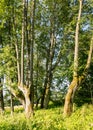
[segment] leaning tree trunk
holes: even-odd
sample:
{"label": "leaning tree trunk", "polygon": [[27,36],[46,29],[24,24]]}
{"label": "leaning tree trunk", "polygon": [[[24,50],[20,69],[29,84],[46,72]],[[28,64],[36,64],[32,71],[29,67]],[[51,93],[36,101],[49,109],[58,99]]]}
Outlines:
{"label": "leaning tree trunk", "polygon": [[73,79],[69,87],[65,100],[64,111],[64,115],[67,116],[71,115],[71,114],[73,111],[73,100],[75,92],[78,86],[80,86],[84,81],[88,73],[89,68],[91,63],[93,50],[93,38],[91,38],[90,49],[88,55],[87,61],[84,71],[81,76],[75,77]]}
{"label": "leaning tree trunk", "polygon": [[73,111],[73,103],[74,95],[78,85],[78,78],[76,77],[74,77],[70,85],[67,93],[65,99],[64,111],[64,115],[67,116],[71,115],[71,114]]}
{"label": "leaning tree trunk", "polygon": [[76,26],[75,39],[75,47],[74,62],[74,68],[73,75],[73,79],[69,87],[65,100],[64,110],[64,114],[65,116],[68,115],[68,116],[72,113],[73,107],[73,102],[74,94],[78,85],[78,52],[79,44],[78,40],[79,34],[79,27],[81,15],[82,7],[82,0],[79,0],[80,6],[79,4],[79,9],[78,18]]}

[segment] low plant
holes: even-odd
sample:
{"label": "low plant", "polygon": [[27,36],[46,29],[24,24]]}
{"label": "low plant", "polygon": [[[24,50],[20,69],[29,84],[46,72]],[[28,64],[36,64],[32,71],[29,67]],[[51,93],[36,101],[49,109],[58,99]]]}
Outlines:
{"label": "low plant", "polygon": [[[0,130],[93,130],[93,105],[90,105],[86,104],[81,107],[77,108],[76,108],[74,112],[70,117],[64,118],[62,114],[63,110],[63,108],[61,107],[51,108],[46,110],[44,109],[40,110],[40,109],[35,111],[35,116],[30,119],[26,119],[24,113],[22,112],[22,108],[17,108],[13,115],[9,114],[9,111],[2,115],[0,115]],[[21,109],[21,111],[19,110]]]}

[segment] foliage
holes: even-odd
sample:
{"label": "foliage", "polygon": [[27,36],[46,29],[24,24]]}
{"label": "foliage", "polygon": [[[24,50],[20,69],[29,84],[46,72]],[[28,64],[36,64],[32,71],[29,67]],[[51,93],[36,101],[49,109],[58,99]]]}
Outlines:
{"label": "foliage", "polygon": [[[33,78],[33,82],[35,90],[35,102],[42,96],[46,77],[46,62],[48,59],[48,53],[51,39],[50,38],[51,30],[53,29],[55,33],[55,38],[56,42],[53,59],[52,61],[52,65],[56,65],[55,64],[58,59],[58,55],[60,51],[60,56],[59,61],[56,67],[53,71],[53,78],[51,88],[51,95],[50,99],[53,101],[63,103],[64,98],[67,90],[67,87],[70,83],[72,79],[73,68],[74,46],[75,26],[76,26],[78,11],[78,7],[79,2],[71,0],[72,1],[64,0],[36,0],[35,23],[35,28],[34,32],[35,32],[33,52],[34,53]],[[20,55],[21,51],[22,29],[22,1],[20,0],[19,1],[13,0],[12,1],[6,0],[1,0],[0,3],[0,76],[4,77],[4,75],[9,78],[12,79],[14,83],[10,85],[12,88],[19,92],[17,86],[18,82],[17,75],[17,61],[19,61],[19,66],[21,63],[21,59]],[[85,67],[88,54],[89,46],[91,37],[93,30],[93,0],[86,0],[84,1],[83,2],[83,10],[82,17],[80,22],[81,22],[79,37],[80,46],[79,47],[79,75],[81,75]],[[31,25],[33,24],[29,23],[32,21],[31,14],[31,9],[30,4],[31,0],[28,0],[28,9],[27,20],[29,22],[25,26],[26,33],[29,35],[28,38],[28,42],[27,44],[27,39],[25,35],[24,59],[24,75],[25,81],[28,73],[26,71],[28,67],[27,56],[27,45],[31,39],[30,37]],[[90,89],[92,82],[91,78],[93,77],[93,74],[90,74],[88,80],[89,84],[87,85],[86,86],[87,80],[85,81],[86,83],[80,87],[80,93],[78,93],[76,98],[76,102],[80,105],[79,101],[83,101],[82,99],[87,99],[84,102],[88,102],[87,98],[85,97],[90,96],[89,88]],[[18,44],[19,60],[17,58],[16,53],[15,44]],[[92,66],[90,69],[91,73],[93,71]],[[80,96],[80,95],[84,95],[85,96]],[[87,87],[88,85],[88,89],[87,91]],[[82,91],[81,89],[82,86]],[[24,121],[25,123],[25,118]]]}
{"label": "foliage", "polygon": [[9,115],[9,110],[10,109],[6,110],[6,114],[2,116],[1,114],[0,119],[0,130],[32,130],[92,130],[93,128],[93,106],[88,104],[86,104],[81,107],[80,108],[75,106],[74,110],[75,110],[71,117],[65,118],[62,115],[62,111],[64,110],[60,107],[52,108],[45,110],[36,110],[34,117],[28,120],[25,117],[23,113],[21,113],[22,109],[23,108],[15,108],[15,112],[13,116]]}

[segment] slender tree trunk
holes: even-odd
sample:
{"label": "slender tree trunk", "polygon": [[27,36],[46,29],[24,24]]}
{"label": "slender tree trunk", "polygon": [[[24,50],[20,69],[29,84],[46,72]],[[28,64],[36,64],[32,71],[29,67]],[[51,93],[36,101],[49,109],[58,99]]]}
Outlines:
{"label": "slender tree trunk", "polygon": [[[32,86],[25,86],[24,83],[24,49],[25,35],[25,28],[26,30],[25,25],[25,17],[27,16],[25,10],[26,10],[25,6],[26,8],[26,2],[27,1],[23,0],[23,16],[22,31],[22,42],[21,57],[21,89],[25,97],[25,113],[27,118],[30,118],[31,116],[32,113],[33,115],[33,101],[32,96],[30,99],[30,95],[31,93],[34,94],[32,93],[34,92],[30,91],[30,87]],[[33,76],[32,78],[33,74],[33,59],[31,58],[31,61],[29,62],[32,62],[32,64],[30,64],[31,66],[30,75],[31,73],[30,81],[31,79],[31,85],[33,85],[33,81],[32,83],[33,79]],[[31,52],[32,55],[30,55],[30,58],[32,56],[33,58],[33,53],[34,52]],[[34,50],[30,50],[32,51]]]}
{"label": "slender tree trunk", "polygon": [[52,73],[50,73],[49,76],[48,81],[46,87],[45,95],[44,104],[44,108],[48,108],[49,101],[50,97],[50,89],[52,81]]}
{"label": "slender tree trunk", "polygon": [[26,67],[27,65],[26,69],[27,67],[26,72],[26,86],[27,86],[31,87],[29,86],[30,82],[30,52],[31,54],[30,49],[30,44],[29,35],[28,24],[29,26],[28,21],[29,21],[28,18],[28,0],[26,0],[26,7],[25,11],[26,13],[26,17],[25,15],[26,19],[25,17],[26,21],[25,20],[26,24],[26,32],[25,30],[26,34],[26,43],[27,51],[26,49],[27,55],[26,53],[27,57],[27,62]]}
{"label": "slender tree trunk", "polygon": [[19,84],[21,82],[21,78],[20,69],[19,56],[19,52],[17,40],[16,41],[15,46],[16,52],[17,64],[17,70],[18,82]]}
{"label": "slender tree trunk", "polygon": [[11,92],[10,91],[11,99],[11,115],[13,115],[14,109],[14,105],[13,96]]}
{"label": "slender tree trunk", "polygon": [[36,99],[36,108],[38,108],[39,100],[40,102],[41,97],[40,97]]}
{"label": "slender tree trunk", "polygon": [[[11,101],[12,99],[12,95],[16,97],[20,102],[23,106],[23,107],[25,111],[25,99],[22,92],[22,88],[19,86],[21,86],[20,83],[22,82],[21,79],[22,72],[20,71],[22,71],[21,67],[22,65],[20,61],[19,49],[18,42],[16,34],[16,21],[15,12],[15,8],[13,8],[13,29],[14,35],[13,33],[14,38],[15,42],[14,40],[15,50],[16,56],[17,62],[16,60],[17,64],[17,74],[18,80],[17,78],[18,82],[18,90],[17,91],[18,91],[16,94],[16,89],[15,91],[12,87],[9,87],[9,89],[11,92]],[[24,45],[24,39],[23,41],[24,38],[23,34],[24,36],[24,26],[23,28],[24,24],[22,22],[22,32],[23,30],[22,35],[22,47]],[[25,50],[24,49],[24,47],[21,48],[21,51]],[[24,56],[22,56],[22,52],[21,54],[22,58],[24,58]],[[24,19],[24,14],[22,18]],[[20,60],[23,62],[22,59]],[[11,84],[9,85],[11,86]],[[24,20],[23,21],[24,23]]]}
{"label": "slender tree trunk", "polygon": [[4,103],[3,92],[3,88],[1,80],[1,77],[0,80],[0,104],[2,112],[4,112]]}
{"label": "slender tree trunk", "polygon": [[41,99],[41,108],[44,108],[44,102],[45,98],[46,88],[48,80],[48,64],[49,60],[48,62],[49,58],[48,60],[49,56],[49,51],[47,51],[48,57],[46,60],[47,60],[46,63],[46,75],[44,84],[44,88],[43,93]]}
{"label": "slender tree trunk", "polygon": [[50,91],[53,75],[53,70],[56,66],[56,64],[54,68],[53,64],[53,60],[55,51],[55,43],[56,45],[55,36],[55,10],[54,12],[56,4],[54,2],[53,4],[53,16],[51,16],[50,21],[51,26],[50,27],[50,42],[49,47],[47,51],[47,57],[46,61],[47,59],[46,64],[46,75],[44,87],[43,95],[41,101],[41,107],[44,108],[42,107],[47,108],[48,107],[50,95]]}
{"label": "slender tree trunk", "polygon": [[[0,106],[3,113],[4,111],[4,103],[3,90],[2,77],[1,75],[0,80]],[[2,36],[0,36],[0,42],[2,49],[3,47]]]}
{"label": "slender tree trunk", "polygon": [[20,64],[19,51],[18,40],[16,32],[17,25],[16,27],[16,18],[15,9],[15,5],[12,10],[13,15],[12,13],[13,17],[13,24],[12,22],[13,26],[13,37],[14,41],[12,42],[14,42],[15,50],[16,59],[17,71],[17,76],[18,84],[20,84],[21,80],[21,69]]}
{"label": "slender tree trunk", "polygon": [[71,114],[73,110],[73,100],[76,89],[78,85],[78,52],[79,44],[78,40],[79,34],[79,28],[81,15],[82,7],[82,0],[79,0],[79,9],[78,18],[76,26],[75,39],[75,46],[74,61],[74,68],[73,75],[73,79],[68,89],[68,91],[65,98],[64,110],[64,114],[65,116],[69,116]]}
{"label": "slender tree trunk", "polygon": [[30,37],[31,35],[30,39],[31,37],[30,51],[30,82],[31,80],[30,89],[30,97],[32,104],[32,108],[34,105],[34,91],[33,78],[33,60],[34,56],[33,51],[35,38],[34,33],[34,28],[35,16],[35,12],[36,0],[32,0],[32,4],[31,13],[32,11],[31,16],[32,21],[31,26],[31,32]]}
{"label": "slender tree trunk", "polygon": [[56,44],[55,39],[55,25],[54,16],[53,16],[50,21],[51,23],[51,28],[53,28],[49,31],[51,32],[50,35],[50,40],[49,53],[48,65],[47,76],[47,81],[45,89],[45,95],[44,99],[45,97],[44,102],[44,108],[47,108],[49,103],[50,94],[50,90],[53,76],[53,68],[52,70],[53,66],[53,61],[55,50],[55,42]]}
{"label": "slender tree trunk", "polygon": [[38,87],[39,75],[39,57],[38,46],[37,48],[37,53],[36,51],[37,55],[37,59],[36,57],[37,60],[36,63],[37,61],[36,66],[36,78],[35,85],[35,89],[34,93],[36,98],[36,107],[37,109],[40,98],[38,98]]}
{"label": "slender tree trunk", "polygon": [[93,50],[93,36],[91,39],[90,48],[88,56],[86,65],[84,71],[81,76],[75,77],[73,79],[68,89],[68,90],[65,100],[64,111],[64,115],[67,116],[71,115],[71,114],[73,111],[73,100],[75,92],[77,89],[77,87],[81,85],[84,81],[84,80],[88,73],[89,68],[91,63]]}
{"label": "slender tree trunk", "polygon": [[25,37],[25,0],[23,0],[23,7],[22,20],[22,39],[21,52],[21,86],[23,89],[24,83],[24,51]]}
{"label": "slender tree trunk", "polygon": [[91,89],[91,102],[93,105],[93,91]]}
{"label": "slender tree trunk", "polygon": [[41,99],[41,106],[39,107],[44,108],[44,103],[45,95],[46,87],[44,87],[43,93]]}
{"label": "slender tree trunk", "polygon": [[90,82],[90,88],[89,86],[90,90],[90,94],[91,100],[91,104],[93,104],[93,84],[92,86]]}
{"label": "slender tree trunk", "polygon": [[41,101],[41,108],[47,108],[49,103],[50,94],[50,90],[53,76],[52,72],[53,74],[52,70],[53,72],[52,67],[53,65],[52,64],[54,56],[55,47],[55,43],[54,30],[54,25],[53,27],[52,30],[53,28],[51,35],[50,34],[51,39],[50,37],[49,51],[47,52],[48,56],[46,64],[46,75],[44,87],[43,95]]}
{"label": "slender tree trunk", "polygon": [[[46,101],[44,100],[47,100],[48,96],[48,91],[49,93],[48,89],[49,91],[50,87],[48,83],[49,83],[49,75],[50,71],[49,70],[50,56],[50,50],[51,42],[49,45],[49,49],[47,51],[47,56],[48,54],[46,61],[46,74],[45,78],[44,87],[43,93],[41,99],[41,108],[45,108],[45,103]],[[47,94],[47,95],[46,96],[46,94]],[[46,97],[47,98],[45,98],[45,97]]]}

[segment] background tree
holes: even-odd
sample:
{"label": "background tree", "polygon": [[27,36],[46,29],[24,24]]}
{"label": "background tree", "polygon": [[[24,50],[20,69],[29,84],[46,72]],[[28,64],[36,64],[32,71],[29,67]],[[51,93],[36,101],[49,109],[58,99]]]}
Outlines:
{"label": "background tree", "polygon": [[0,106],[3,113],[4,109],[4,103],[3,90],[3,84],[1,80],[1,77],[0,80]]}

